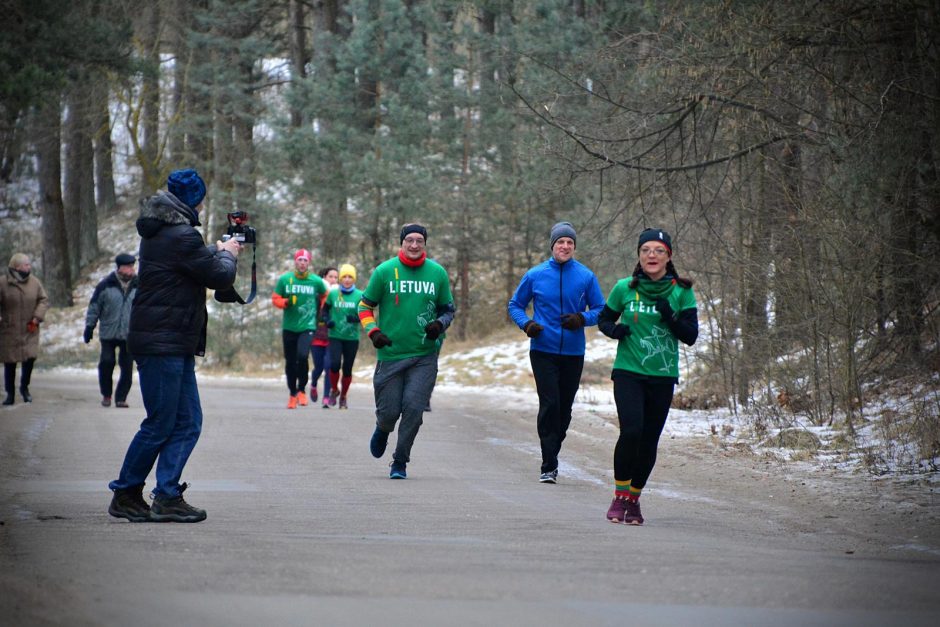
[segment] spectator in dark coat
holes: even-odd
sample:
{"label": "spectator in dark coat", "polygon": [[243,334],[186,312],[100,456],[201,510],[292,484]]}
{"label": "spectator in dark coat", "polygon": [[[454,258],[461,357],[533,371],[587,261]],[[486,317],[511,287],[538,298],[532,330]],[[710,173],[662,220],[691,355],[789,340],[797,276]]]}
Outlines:
{"label": "spectator in dark coat", "polygon": [[[187,504],[182,495],[187,486],[179,480],[201,432],[202,414],[194,368],[194,357],[205,353],[207,320],[206,289],[230,289],[236,277],[236,261],[241,245],[233,239],[207,247],[199,231],[198,209],[206,193],[205,184],[194,169],[172,171],[168,179],[168,192],[160,192],[144,201],[136,225],[141,236],[139,286],[131,314],[128,346],[138,366],[141,393],[147,415],[129,446],[118,478],[108,485],[114,494],[108,513],[136,522],[152,521],[197,522],[206,519],[206,511]],[[153,504],[149,508],[142,495],[144,481],[157,463]]]}
{"label": "spectator in dark coat", "polygon": [[135,270],[136,258],[132,255],[123,252],[115,258],[116,269],[98,283],[89,303],[83,337],[86,344],[91,341],[95,327],[100,323],[99,336],[101,351],[98,366],[99,387],[102,397],[101,405],[106,407],[111,406],[113,386],[113,371],[117,362],[120,372],[116,392],[115,407],[127,408],[126,399],[132,384],[133,372],[132,359],[126,343],[129,327],[131,308],[139,284]]}

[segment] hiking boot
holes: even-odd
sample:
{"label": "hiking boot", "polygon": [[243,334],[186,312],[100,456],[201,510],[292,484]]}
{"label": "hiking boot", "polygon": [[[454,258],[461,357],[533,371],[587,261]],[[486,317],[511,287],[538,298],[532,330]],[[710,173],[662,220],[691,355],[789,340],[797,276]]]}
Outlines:
{"label": "hiking boot", "polygon": [[623,523],[627,505],[627,499],[623,497],[615,497],[612,501],[607,513],[607,519],[613,523]]}
{"label": "hiking boot", "polygon": [[291,395],[288,402],[287,407],[287,409],[295,409],[297,406],[298,401],[297,396],[298,395]]}
{"label": "hiking boot", "polygon": [[308,402],[307,397],[304,391],[298,391],[296,396],[298,405],[303,406],[307,406]]}
{"label": "hiking boot", "polygon": [[406,463],[397,461],[392,461],[390,464],[390,473],[389,475],[390,479],[407,479],[406,467]]}
{"label": "hiking boot", "polygon": [[108,407],[111,405],[112,401],[111,397],[107,396],[103,397],[101,401],[101,405],[104,407]]}
{"label": "hiking boot", "polygon": [[118,408],[127,408],[129,407],[126,401],[120,401],[120,400],[115,402],[115,407]]}
{"label": "hiking boot", "polygon": [[370,440],[370,450],[373,457],[380,458],[383,456],[386,449],[389,433],[382,430],[377,426]]}
{"label": "hiking boot", "polygon": [[193,507],[184,500],[182,494],[187,488],[189,484],[183,483],[180,487],[180,494],[174,497],[165,497],[161,496],[155,497],[150,510],[150,519],[156,522],[178,522],[189,523],[200,522],[206,519],[207,515],[205,510]]}
{"label": "hiking boot", "polygon": [[21,387],[20,391],[24,402],[27,403],[31,403],[33,399],[27,387]]}
{"label": "hiking boot", "polygon": [[144,499],[142,493],[143,485],[126,488],[114,490],[114,494],[108,510],[108,513],[112,516],[120,518],[124,518],[132,522],[150,522],[150,508]]}
{"label": "hiking boot", "polygon": [[541,473],[539,481],[543,483],[555,484],[557,482],[558,470],[556,469],[551,471]]}
{"label": "hiking boot", "polygon": [[340,397],[339,402],[339,409],[348,409],[347,399],[343,397]]}
{"label": "hiking boot", "polygon": [[309,398],[311,403],[316,403],[318,400],[318,393],[316,388],[315,387],[311,387]]}
{"label": "hiking boot", "polygon": [[644,522],[641,512],[639,502],[625,498],[626,502],[624,517],[622,523],[630,525],[642,525]]}

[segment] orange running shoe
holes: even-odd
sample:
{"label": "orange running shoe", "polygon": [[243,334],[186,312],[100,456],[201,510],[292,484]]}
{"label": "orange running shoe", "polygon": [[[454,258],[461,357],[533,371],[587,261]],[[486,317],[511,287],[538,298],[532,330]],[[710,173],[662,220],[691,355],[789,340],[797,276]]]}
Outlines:
{"label": "orange running shoe", "polygon": [[296,396],[297,400],[297,404],[301,406],[307,406],[308,402],[307,397],[304,391],[298,391]]}
{"label": "orange running shoe", "polygon": [[298,400],[296,395],[292,395],[289,399],[287,406],[287,409],[296,409]]}

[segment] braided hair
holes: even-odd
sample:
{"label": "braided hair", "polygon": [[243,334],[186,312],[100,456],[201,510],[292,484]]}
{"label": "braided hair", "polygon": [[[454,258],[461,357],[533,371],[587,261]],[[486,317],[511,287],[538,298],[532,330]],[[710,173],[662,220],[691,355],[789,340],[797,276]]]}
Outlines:
{"label": "braided hair", "polygon": [[[691,278],[680,277],[671,259],[667,262],[666,269],[666,275],[669,275],[673,277],[675,282],[682,287],[687,288],[691,288],[694,282]],[[645,276],[642,270],[641,264],[638,261],[632,273],[632,279],[628,285],[630,289],[635,289],[641,276]]]}

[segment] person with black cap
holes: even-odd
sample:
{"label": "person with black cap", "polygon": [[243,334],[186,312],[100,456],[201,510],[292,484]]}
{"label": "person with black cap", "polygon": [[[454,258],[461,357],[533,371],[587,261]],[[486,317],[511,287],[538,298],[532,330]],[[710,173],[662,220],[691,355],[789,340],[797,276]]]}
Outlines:
{"label": "person with black cap", "polygon": [[[573,401],[578,390],[584,361],[585,343],[584,327],[594,325],[605,302],[596,276],[588,267],[575,260],[576,232],[571,222],[557,222],[550,231],[551,257],[525,273],[508,304],[509,315],[515,324],[530,337],[530,360],[539,400],[537,423],[542,459],[539,482],[554,484],[558,477],[558,457],[570,423]],[[526,311],[531,302],[532,317]]]}
{"label": "person with black cap", "polygon": [[611,291],[597,324],[602,333],[619,342],[611,376],[620,429],[614,453],[615,494],[607,513],[609,522],[641,526],[644,521],[638,501],[655,464],[659,438],[665,425],[679,373],[678,341],[691,346],[698,336],[697,306],[691,280],[679,276],[672,262],[673,247],[671,237],[664,229],[648,228],[640,234],[637,247],[639,259],[631,276],[618,281]]}
{"label": "person with black cap", "polygon": [[359,320],[377,351],[377,361],[373,377],[373,384],[376,409],[376,426],[370,441],[370,451],[374,457],[381,458],[385,453],[388,437],[400,419],[398,438],[389,473],[390,479],[405,479],[407,463],[437,376],[439,347],[442,336],[453,320],[455,309],[447,272],[440,264],[426,257],[427,230],[423,225],[413,223],[404,225],[400,233],[399,254],[375,267],[358,307]]}
{"label": "person with black cap", "polygon": [[[90,343],[95,328],[100,322],[99,339],[101,347],[98,368],[99,389],[102,397],[101,403],[105,408],[111,405],[113,392],[115,392],[114,405],[119,408],[128,408],[126,400],[132,384],[133,372],[132,358],[126,343],[129,328],[131,309],[138,285],[135,269],[136,259],[132,254],[122,253],[115,257],[116,268],[97,284],[87,308],[83,339],[86,344]],[[116,390],[113,386],[113,372],[117,362],[120,372]]]}
{"label": "person with black cap", "polygon": [[[234,238],[207,246],[199,230],[199,208],[206,194],[206,185],[194,169],[172,171],[167,180],[168,189],[142,201],[136,228],[141,237],[139,252],[139,285],[131,312],[127,345],[137,364],[140,390],[147,415],[128,447],[118,478],[109,483],[113,496],[108,512],[113,516],[136,522],[198,522],[206,519],[206,511],[193,507],[182,498],[187,483],[180,483],[182,473],[200,435],[203,417],[195,373],[195,355],[205,355],[207,323],[206,289],[225,290],[232,288],[236,277],[237,259],[241,246]],[[152,507],[148,505],[142,495],[144,483],[155,463],[157,468]]]}

